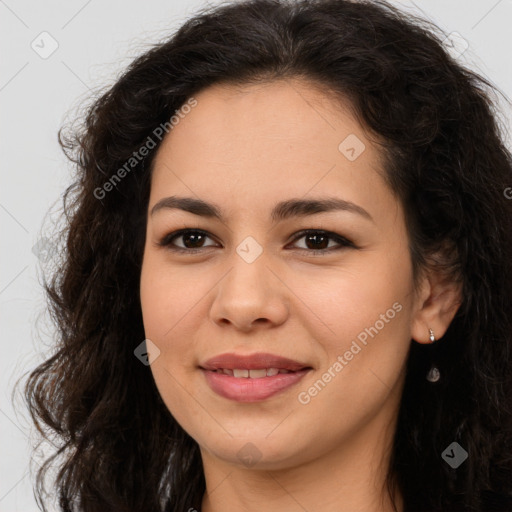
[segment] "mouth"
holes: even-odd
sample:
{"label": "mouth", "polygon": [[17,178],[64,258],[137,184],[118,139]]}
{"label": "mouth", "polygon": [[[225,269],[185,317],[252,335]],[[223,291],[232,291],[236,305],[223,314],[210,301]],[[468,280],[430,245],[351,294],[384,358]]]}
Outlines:
{"label": "mouth", "polygon": [[[285,371],[292,372],[302,370],[306,368],[311,368],[308,364],[280,356],[268,353],[257,353],[249,355],[244,355],[232,353],[226,353],[212,357],[200,365],[200,368],[211,371],[224,370],[234,371],[247,370],[258,370],[256,371],[271,370]],[[249,375],[240,375],[240,377],[249,377]],[[267,376],[262,374],[261,377]]]}
{"label": "mouth", "polygon": [[211,371],[223,374],[232,376],[236,378],[255,378],[255,379],[267,377],[271,377],[280,374],[294,373],[292,370],[277,368],[248,369],[239,369],[219,368]]}
{"label": "mouth", "polygon": [[232,354],[225,354],[214,357],[203,363],[198,367],[203,373],[208,384],[213,391],[224,398],[240,402],[252,402],[261,401],[286,390],[299,382],[309,371],[313,370],[312,366],[293,360],[271,354],[260,353],[247,356]]}

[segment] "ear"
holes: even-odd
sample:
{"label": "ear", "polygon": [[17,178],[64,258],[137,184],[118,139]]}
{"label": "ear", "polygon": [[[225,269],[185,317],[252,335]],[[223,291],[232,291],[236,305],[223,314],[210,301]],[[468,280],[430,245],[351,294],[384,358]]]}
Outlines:
{"label": "ear", "polygon": [[453,280],[453,279],[440,271],[430,270],[426,270],[423,274],[417,294],[411,327],[411,337],[419,343],[426,344],[431,342],[429,329],[432,329],[436,340],[443,337],[461,304],[462,298],[462,282]]}

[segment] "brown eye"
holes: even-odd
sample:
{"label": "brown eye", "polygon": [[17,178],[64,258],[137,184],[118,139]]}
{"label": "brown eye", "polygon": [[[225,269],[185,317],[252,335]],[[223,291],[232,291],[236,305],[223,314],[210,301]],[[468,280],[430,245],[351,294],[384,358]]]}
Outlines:
{"label": "brown eye", "polygon": [[[167,247],[171,250],[181,252],[195,252],[203,248],[212,246],[203,246],[206,239],[210,238],[206,232],[198,230],[185,229],[165,236],[159,243],[159,245]],[[174,240],[182,240],[182,246],[174,244]]]}
{"label": "brown eye", "polygon": [[[337,234],[320,230],[307,230],[300,233],[298,237],[295,238],[295,242],[301,239],[305,239],[305,247],[300,247],[301,250],[318,253],[330,252],[333,250],[338,250],[347,247],[355,248],[355,245],[349,240]],[[335,242],[335,246],[328,247],[330,242]],[[337,243],[338,247],[336,247]]]}

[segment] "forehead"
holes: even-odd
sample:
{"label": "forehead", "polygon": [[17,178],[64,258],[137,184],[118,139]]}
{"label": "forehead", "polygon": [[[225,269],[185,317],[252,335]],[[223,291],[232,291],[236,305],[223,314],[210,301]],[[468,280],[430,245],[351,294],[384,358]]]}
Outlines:
{"label": "forehead", "polygon": [[[283,145],[295,142],[306,143],[306,148],[316,148],[319,153],[334,149],[337,152],[341,136],[358,133],[363,138],[363,129],[351,113],[350,102],[342,100],[324,86],[315,83],[297,79],[284,79],[258,84],[235,85],[231,84],[217,84],[203,90],[195,96],[198,105],[186,115],[182,115],[178,126],[174,127],[166,139],[169,144],[176,146],[185,138],[196,148],[206,146],[209,150],[225,151],[228,155],[249,151],[249,146],[257,146],[262,144]],[[234,142],[244,142],[244,147],[238,148]]]}
{"label": "forehead", "polygon": [[286,80],[240,86],[218,84],[205,89],[194,96],[198,104],[182,117],[162,142],[153,164],[152,203],[169,191],[209,198],[218,203],[244,201],[251,199],[257,202],[266,199],[274,203],[285,195],[299,197],[312,193],[317,196],[323,194],[349,196],[351,201],[378,202],[379,189],[386,186],[382,179],[383,167],[381,154],[350,111],[350,106],[318,86],[304,81]]}

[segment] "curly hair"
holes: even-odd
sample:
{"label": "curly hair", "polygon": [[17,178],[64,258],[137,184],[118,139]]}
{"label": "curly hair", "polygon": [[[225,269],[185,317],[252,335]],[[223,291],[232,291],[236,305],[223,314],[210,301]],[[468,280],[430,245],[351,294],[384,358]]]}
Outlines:
{"label": "curly hair", "polygon": [[[463,67],[444,49],[440,29],[381,1],[319,0],[248,0],[206,8],[184,23],[169,39],[154,45],[130,64],[114,84],[91,102],[81,126],[59,131],[59,143],[77,173],[63,195],[64,247],[59,265],[44,285],[57,334],[54,354],[30,372],[24,392],[31,417],[42,436],[59,440],[58,451],[47,459],[37,475],[37,499],[45,511],[42,495],[48,470],[60,455],[62,459],[54,483],[61,511],[114,512],[200,510],[206,484],[198,445],[173,418],[160,396],[149,369],[134,356],[134,348],[145,339],[139,292],[152,164],[161,140],[120,179],[112,179],[152,134],[195,94],[215,83],[245,84],[299,77],[326,87],[337,100],[348,101],[361,124],[375,136],[386,158],[385,173],[390,188],[404,207],[414,270],[435,266],[462,284],[462,304],[441,342],[430,345],[412,343],[406,366],[406,378],[386,483],[391,494],[400,488],[406,512],[512,511],[512,203],[505,192],[512,183],[512,157],[504,143],[496,107],[496,89],[480,75]],[[442,460],[441,452],[454,440],[468,452],[468,459],[456,471]],[[433,384],[424,378],[434,362],[444,377]]]}

